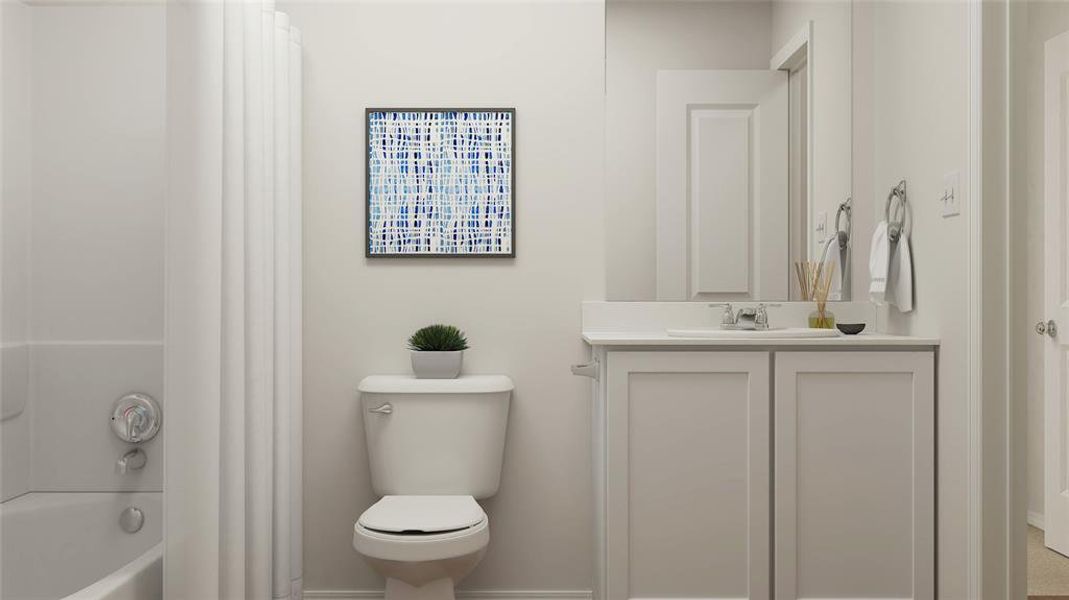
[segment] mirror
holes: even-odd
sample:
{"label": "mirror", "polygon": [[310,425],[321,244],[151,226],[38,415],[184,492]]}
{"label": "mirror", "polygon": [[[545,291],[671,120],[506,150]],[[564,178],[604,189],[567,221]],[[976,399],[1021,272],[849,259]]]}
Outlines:
{"label": "mirror", "polygon": [[850,196],[852,183],[852,7],[849,2],[608,0],[606,4],[606,109],[607,295],[610,300],[714,301],[801,300],[793,265],[799,261],[836,262],[837,300],[850,298],[850,246],[866,234],[851,230]]}

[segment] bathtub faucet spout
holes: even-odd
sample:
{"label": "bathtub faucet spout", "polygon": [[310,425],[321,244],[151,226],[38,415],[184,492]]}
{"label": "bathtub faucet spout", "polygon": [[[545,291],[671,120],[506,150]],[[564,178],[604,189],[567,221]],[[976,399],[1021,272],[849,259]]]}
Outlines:
{"label": "bathtub faucet spout", "polygon": [[140,448],[134,448],[123,455],[117,462],[118,470],[120,474],[125,474],[130,470],[138,470],[144,468],[147,462],[147,454]]}

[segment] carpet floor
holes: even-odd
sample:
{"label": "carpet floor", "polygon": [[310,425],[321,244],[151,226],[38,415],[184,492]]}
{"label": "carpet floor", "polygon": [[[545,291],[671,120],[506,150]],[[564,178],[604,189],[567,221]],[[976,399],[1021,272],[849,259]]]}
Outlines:
{"label": "carpet floor", "polygon": [[1043,531],[1029,525],[1027,549],[1028,571],[1027,587],[1029,600],[1069,600],[1069,558],[1046,548],[1043,541]]}

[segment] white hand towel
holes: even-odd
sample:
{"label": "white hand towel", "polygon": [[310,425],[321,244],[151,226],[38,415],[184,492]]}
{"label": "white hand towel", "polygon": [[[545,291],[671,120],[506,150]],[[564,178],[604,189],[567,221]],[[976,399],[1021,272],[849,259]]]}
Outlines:
{"label": "white hand towel", "polygon": [[887,280],[890,262],[890,247],[888,238],[886,221],[881,221],[876,226],[871,243],[869,264],[870,272],[870,296],[873,301],[881,304],[886,302]]}
{"label": "white hand towel", "polygon": [[831,284],[829,289],[828,300],[839,301],[842,297],[842,277],[843,275],[841,249],[839,248],[837,235],[833,235],[827,242],[822,253],[821,263],[823,264],[823,272],[826,273],[829,268],[834,268]]}
{"label": "white hand towel", "polygon": [[911,312],[913,308],[913,280],[911,250],[908,236],[904,230],[891,250],[891,258],[886,289],[886,298],[889,303],[895,305],[901,313]]}

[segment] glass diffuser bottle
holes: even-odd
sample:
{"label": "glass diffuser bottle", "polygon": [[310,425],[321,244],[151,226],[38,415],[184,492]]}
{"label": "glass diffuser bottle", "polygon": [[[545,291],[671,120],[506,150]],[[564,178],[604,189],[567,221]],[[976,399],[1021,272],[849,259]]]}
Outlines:
{"label": "glass diffuser bottle", "polygon": [[817,302],[815,310],[808,316],[808,327],[816,329],[831,329],[835,328],[835,316],[833,312],[827,309],[827,302]]}
{"label": "glass diffuser bottle", "polygon": [[827,307],[827,301],[834,275],[835,265],[831,264],[826,266],[819,262],[797,262],[795,266],[802,297],[816,302],[816,310],[808,316],[808,328],[825,329],[835,329],[835,316]]}

